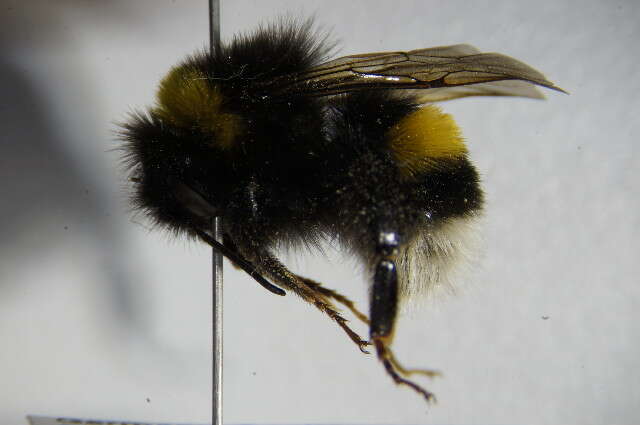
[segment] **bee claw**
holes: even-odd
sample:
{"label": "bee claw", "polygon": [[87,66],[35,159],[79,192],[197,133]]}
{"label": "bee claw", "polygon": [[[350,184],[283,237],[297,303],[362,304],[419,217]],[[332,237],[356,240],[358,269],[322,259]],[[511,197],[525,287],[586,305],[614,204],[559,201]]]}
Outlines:
{"label": "bee claw", "polygon": [[364,348],[372,345],[371,342],[363,340],[361,340],[358,344],[360,351],[365,354],[370,354],[370,351],[367,350]]}

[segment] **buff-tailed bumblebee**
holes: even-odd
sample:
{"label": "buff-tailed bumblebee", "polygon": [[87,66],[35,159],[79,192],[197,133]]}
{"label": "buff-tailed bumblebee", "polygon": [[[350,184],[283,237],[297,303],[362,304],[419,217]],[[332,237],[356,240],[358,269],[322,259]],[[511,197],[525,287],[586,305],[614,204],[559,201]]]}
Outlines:
{"label": "buff-tailed bumblebee", "polygon": [[[560,90],[536,70],[512,58],[497,53],[482,53],[467,44],[406,51],[360,54],[324,61],[332,47],[314,30],[311,21],[301,23],[282,21],[235,38],[212,53],[196,53],[173,68],[160,84],[155,105],[145,111],[133,114],[122,130],[126,161],[132,177],[134,205],[160,226],[195,237],[211,245],[267,289],[282,296],[288,289],[319,309],[338,324],[363,352],[371,345],[394,382],[407,385],[431,401],[433,395],[406,377],[412,372],[401,367],[390,352],[398,304],[405,297],[415,297],[444,280],[456,262],[465,255],[466,229],[474,224],[483,209],[483,196],[478,177],[456,122],[430,102],[469,96],[505,96],[542,97],[534,85]],[[282,246],[316,245],[325,240],[334,241],[363,262],[371,280],[369,315],[362,314],[348,298],[310,279],[289,271],[274,254]],[[339,312],[335,304],[346,306],[357,317],[370,325],[369,340],[361,339]],[[222,219],[223,240],[220,244],[211,235],[211,222],[216,215]]]}

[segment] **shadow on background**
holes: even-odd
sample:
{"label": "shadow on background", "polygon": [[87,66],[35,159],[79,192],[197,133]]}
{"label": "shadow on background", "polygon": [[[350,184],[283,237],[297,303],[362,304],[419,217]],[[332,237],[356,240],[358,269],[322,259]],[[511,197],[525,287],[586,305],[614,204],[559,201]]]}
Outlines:
{"label": "shadow on background", "polygon": [[[121,19],[135,19],[127,2],[34,1],[26,2],[14,1],[3,5],[0,15],[0,95],[1,136],[0,153],[0,287],[2,302],[7,302],[16,286],[33,283],[8,280],[7,271],[37,267],[43,257],[64,245],[62,241],[72,239],[91,246],[92,252],[86,255],[99,255],[95,262],[102,279],[109,282],[104,291],[106,299],[100,301],[111,314],[110,320],[119,331],[142,331],[143,319],[137,312],[138,298],[124,235],[118,229],[109,211],[118,208],[112,194],[108,193],[108,184],[97,183],[95,175],[89,175],[91,164],[83,164],[79,154],[72,152],[62,138],[69,134],[49,108],[56,105],[56,99],[51,99],[37,87],[57,82],[34,80],[32,70],[25,69],[39,51],[62,52],[67,49],[64,31],[56,18],[72,9],[74,14],[84,13],[121,24]],[[91,88],[94,83],[75,69],[77,95],[87,108],[78,112],[78,120],[97,114]],[[96,133],[93,140],[82,140],[86,145],[103,136]],[[46,74],[46,70],[37,70],[37,74]],[[96,142],[96,149],[103,149]]]}

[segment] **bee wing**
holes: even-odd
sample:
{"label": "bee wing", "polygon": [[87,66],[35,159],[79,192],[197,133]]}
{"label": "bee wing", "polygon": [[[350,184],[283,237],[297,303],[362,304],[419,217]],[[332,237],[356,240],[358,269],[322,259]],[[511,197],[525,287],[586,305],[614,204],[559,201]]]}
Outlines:
{"label": "bee wing", "polygon": [[479,83],[468,85],[455,86],[435,88],[427,90],[407,90],[418,97],[421,102],[428,103],[436,102],[471,96],[511,96],[538,99],[544,99],[544,94],[531,83],[519,80],[504,80],[484,83]]}
{"label": "bee wing", "polygon": [[[561,91],[541,73],[523,63],[505,55],[494,53],[481,53],[474,47],[467,45],[454,45],[400,52],[385,52],[361,54],[342,57],[319,65],[307,71],[289,75],[273,80],[267,86],[270,93],[275,96],[296,94],[318,96],[325,96],[375,88],[398,89],[429,89],[436,90],[432,96],[424,92],[425,101],[450,99],[459,97],[484,95],[501,96],[521,96],[539,98],[543,96],[532,86],[537,85]],[[461,86],[478,85],[474,88],[461,89]]]}

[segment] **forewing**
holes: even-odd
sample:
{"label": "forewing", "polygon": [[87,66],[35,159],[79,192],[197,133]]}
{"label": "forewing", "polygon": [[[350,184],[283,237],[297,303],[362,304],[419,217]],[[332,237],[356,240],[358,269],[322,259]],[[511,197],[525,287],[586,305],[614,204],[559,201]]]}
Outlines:
{"label": "forewing", "polygon": [[[267,83],[266,88],[272,96],[301,94],[301,95],[324,96],[375,88],[420,90],[434,89],[433,98],[439,100],[468,96],[490,95],[495,96],[521,96],[538,98],[543,96],[531,85],[537,85],[560,91],[562,90],[546,79],[544,75],[527,65],[510,57],[495,53],[481,53],[474,47],[467,45],[453,45],[402,52],[382,52],[347,56],[324,63],[305,72],[285,76]],[[460,89],[463,87],[477,85],[474,89]],[[431,96],[425,92],[424,97],[426,102]]]}

